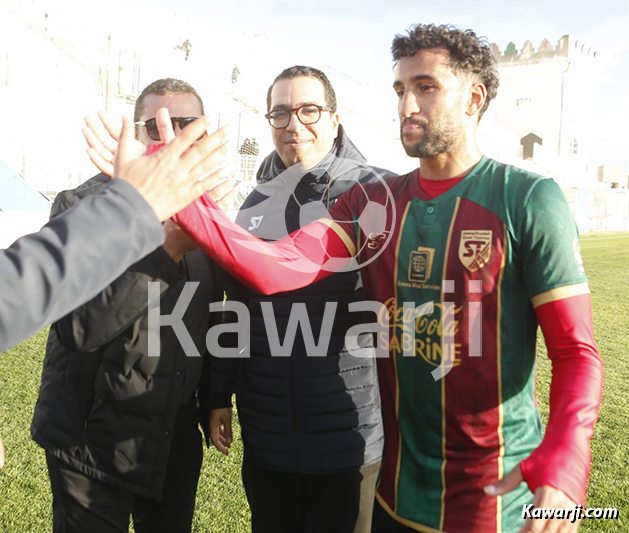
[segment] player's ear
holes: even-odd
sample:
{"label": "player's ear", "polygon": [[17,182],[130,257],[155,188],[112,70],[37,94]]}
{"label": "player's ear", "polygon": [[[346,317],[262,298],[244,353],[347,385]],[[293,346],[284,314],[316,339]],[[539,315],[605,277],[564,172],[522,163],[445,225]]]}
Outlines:
{"label": "player's ear", "polygon": [[485,103],[487,96],[487,90],[484,84],[479,82],[471,84],[469,88],[468,103],[467,101],[466,114],[469,116],[475,116],[480,117],[480,113]]}

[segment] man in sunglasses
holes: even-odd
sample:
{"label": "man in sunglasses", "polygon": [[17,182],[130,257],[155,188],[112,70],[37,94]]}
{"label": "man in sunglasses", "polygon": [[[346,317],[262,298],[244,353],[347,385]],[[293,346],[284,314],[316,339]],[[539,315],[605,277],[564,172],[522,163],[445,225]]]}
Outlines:
{"label": "man in sunglasses", "polygon": [[[202,357],[188,357],[172,327],[162,326],[159,331],[161,348],[159,354],[149,353],[148,282],[158,282],[160,287],[160,315],[170,315],[187,298],[183,291],[188,281],[199,283],[183,315],[183,322],[199,354],[205,354],[205,336],[211,325],[207,302],[222,301],[223,283],[217,267],[171,221],[164,224],[166,239],[162,246],[132,266],[102,292],[51,327],[44,364],[41,388],[31,429],[33,438],[45,449],[53,495],[53,532],[128,532],[130,514],[137,532],[190,532],[202,456],[202,441],[198,428],[197,387],[201,373]],[[181,80],[163,79],[150,84],[142,93],[135,104],[136,138],[147,147],[161,142],[155,116],[159,108],[167,107],[176,135],[203,113],[203,103],[195,89]],[[100,191],[110,179],[100,173],[75,189],[58,194],[52,210],[53,217]],[[201,419],[208,421],[208,412]]]}
{"label": "man in sunglasses", "polygon": [[[232,441],[232,396],[235,392],[244,445],[243,480],[252,515],[253,533],[302,532],[370,532],[375,486],[383,445],[383,435],[372,337],[365,334],[352,349],[344,339],[351,326],[368,323],[370,317],[348,311],[351,304],[364,300],[360,275],[356,270],[340,273],[304,289],[265,297],[230,278],[227,285],[227,303],[242,302],[250,309],[250,338],[248,358],[213,358],[210,431],[213,444],[226,455]],[[294,66],[279,74],[267,92],[267,116],[276,150],[264,159],[257,173],[258,186],[245,201],[237,215],[237,224],[266,240],[275,240],[307,223],[307,210],[324,211],[347,189],[376,179],[374,171],[348,137],[340,123],[334,89],[323,72],[312,67]],[[308,347],[308,328],[323,348],[317,358]],[[221,348],[238,348],[236,336],[226,332],[221,337]],[[292,331],[297,307],[306,305],[307,318]],[[326,331],[326,303],[336,302],[335,318]],[[272,304],[275,333],[270,329],[264,308]],[[225,313],[225,322],[232,321],[232,315]]]}

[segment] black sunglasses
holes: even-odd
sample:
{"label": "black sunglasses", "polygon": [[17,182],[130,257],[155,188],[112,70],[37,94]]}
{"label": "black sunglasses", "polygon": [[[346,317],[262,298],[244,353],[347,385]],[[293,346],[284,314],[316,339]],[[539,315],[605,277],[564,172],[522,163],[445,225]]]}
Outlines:
{"label": "black sunglasses", "polygon": [[[144,121],[135,122],[135,126],[145,126],[147,131],[148,136],[155,141],[161,141],[156,122],[156,118],[151,118]],[[195,121],[198,117],[170,117],[173,129],[178,124],[180,129],[184,130],[183,129],[190,124]]]}

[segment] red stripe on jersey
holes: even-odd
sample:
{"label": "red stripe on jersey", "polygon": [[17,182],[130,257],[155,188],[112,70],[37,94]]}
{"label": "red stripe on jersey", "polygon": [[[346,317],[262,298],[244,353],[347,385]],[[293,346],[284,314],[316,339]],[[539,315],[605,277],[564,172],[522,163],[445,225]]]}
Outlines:
{"label": "red stripe on jersey", "polygon": [[[398,422],[399,402],[399,388],[396,355],[389,352],[389,357],[378,360],[378,367],[380,391],[382,400],[383,422],[385,441],[385,446],[378,492],[390,508],[397,512],[397,492],[401,453],[401,436]],[[393,311],[393,317],[389,314],[389,338],[393,339],[395,335],[395,319],[397,302],[396,277],[398,269],[398,259],[403,230],[406,220],[410,203],[406,203],[400,222],[394,230],[394,240],[396,247],[393,270],[391,272],[392,291],[395,296],[389,306]],[[396,206],[401,209],[401,203]]]}
{"label": "red stripe on jersey", "polygon": [[390,370],[387,366],[395,364],[388,358],[378,360],[379,383],[382,403],[385,443],[385,453],[383,457],[378,488],[378,492],[392,510],[396,510],[397,470],[399,457],[400,435],[395,408],[398,389],[396,372]]}
{"label": "red stripe on jersey", "polygon": [[[471,530],[496,531],[498,527],[501,502],[485,497],[483,487],[502,475],[502,457],[503,453],[500,369],[500,284],[505,252],[505,227],[499,217],[473,202],[462,198],[454,224],[444,271],[446,280],[454,282],[454,292],[442,294],[444,302],[454,302],[455,316],[454,354],[462,361],[445,376],[444,393],[446,455],[445,476],[445,518],[443,526],[444,531],[464,531]],[[475,350],[470,344],[470,325],[475,321],[482,321],[478,326],[482,340],[476,350],[480,357],[471,356]],[[469,509],[473,509],[478,524],[469,524]],[[482,311],[474,317],[474,304],[482,303]]]}

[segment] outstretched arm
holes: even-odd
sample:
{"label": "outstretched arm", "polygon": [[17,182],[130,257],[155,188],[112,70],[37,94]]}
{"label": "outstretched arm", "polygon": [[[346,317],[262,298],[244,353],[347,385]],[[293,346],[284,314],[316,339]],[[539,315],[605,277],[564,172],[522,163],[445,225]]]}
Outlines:
{"label": "outstretched arm", "polygon": [[[225,152],[223,132],[217,132],[198,141],[209,123],[203,116],[158,154],[143,157],[134,147],[133,126],[129,120],[124,121],[112,174],[117,177],[100,192],[48,224],[38,233],[21,238],[6,250],[0,250],[0,352],[25,339],[46,325],[59,319],[89,299],[116,278],[128,267],[165,242],[161,223],[224,178],[224,170],[217,169]],[[168,113],[166,109],[158,111],[158,124],[169,125]],[[0,438],[0,469],[4,464],[4,447]]]}
{"label": "outstretched arm", "polygon": [[[218,132],[197,141],[207,128],[208,120],[202,117],[158,153],[140,157],[133,149],[133,126],[129,120],[124,120],[120,146],[115,163],[115,179],[100,192],[49,223],[38,233],[21,238],[6,250],[0,251],[0,352],[31,335],[51,322],[57,320],[90,298],[117,277],[127,268],[164,242],[164,231],[159,222],[168,218],[223,178],[223,171],[212,172],[222,161],[224,133]],[[163,109],[158,114],[161,121],[170,123],[167,110]]]}
{"label": "outstretched arm", "polygon": [[[212,187],[205,195],[173,217],[174,221],[199,243],[200,247],[219,264],[248,286],[262,293],[267,294],[297,289],[337,272],[349,263],[348,258],[354,254],[353,247],[346,234],[329,229],[328,220],[313,223],[278,241],[270,243],[254,237],[227,218],[218,207],[228,205],[230,184],[226,180]],[[105,115],[100,115],[100,120],[86,119],[86,127],[83,131],[89,146],[88,152],[92,160],[101,171],[108,175],[112,170],[112,162],[118,156],[120,135]],[[161,138],[168,139],[168,131],[160,131]],[[335,259],[330,268],[330,256]]]}
{"label": "outstretched arm", "polygon": [[93,296],[135,262],[164,242],[164,230],[150,207],[132,187],[120,180],[114,180],[100,193],[86,199],[74,208],[54,219],[37,233],[20,239],[7,249],[0,252],[0,353],[28,337],[51,322],[57,320]]}
{"label": "outstretched arm", "polygon": [[[136,321],[140,317],[146,314],[149,305],[147,287],[149,282],[158,282],[160,286],[160,297],[175,283],[185,278],[185,269],[177,263],[183,254],[197,244],[185,246],[190,239],[169,219],[164,225],[166,240],[162,245],[131,266],[120,276],[90,300],[72,311],[61,319],[53,324],[60,342],[67,348],[74,351],[88,352],[98,349],[118,336]],[[186,241],[181,242],[181,234]]]}
{"label": "outstretched arm", "polygon": [[[350,252],[344,240],[323,221],[317,221],[274,242],[267,242],[253,236],[247,231],[228,219],[212,200],[207,193],[172,218],[180,227],[196,240],[205,252],[237,279],[256,291],[266,295],[293,290],[306,286],[339,271],[341,266],[349,264]],[[334,268],[324,268],[330,258],[334,258]]]}

